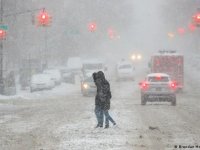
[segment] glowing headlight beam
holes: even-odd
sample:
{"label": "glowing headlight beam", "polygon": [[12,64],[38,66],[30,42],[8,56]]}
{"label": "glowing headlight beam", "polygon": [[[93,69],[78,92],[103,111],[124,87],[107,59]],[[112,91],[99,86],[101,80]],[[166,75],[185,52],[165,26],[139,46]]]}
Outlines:
{"label": "glowing headlight beam", "polygon": [[139,54],[137,56],[138,61],[139,60],[143,57]]}
{"label": "glowing headlight beam", "polygon": [[88,84],[84,83],[83,86],[86,90],[88,88]]}
{"label": "glowing headlight beam", "polygon": [[133,60],[137,59],[136,58],[136,55],[132,55],[131,58]]}

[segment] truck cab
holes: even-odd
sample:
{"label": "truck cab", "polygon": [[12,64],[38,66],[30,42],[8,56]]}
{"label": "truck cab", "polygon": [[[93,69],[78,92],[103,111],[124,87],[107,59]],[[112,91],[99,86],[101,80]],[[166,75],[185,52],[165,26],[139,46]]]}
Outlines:
{"label": "truck cab", "polygon": [[180,54],[175,51],[166,50],[162,50],[157,53],[151,56],[151,59],[149,63],[150,73],[157,73],[161,72],[170,75],[171,79],[177,81],[177,90],[182,90],[184,86],[184,59],[183,55]]}

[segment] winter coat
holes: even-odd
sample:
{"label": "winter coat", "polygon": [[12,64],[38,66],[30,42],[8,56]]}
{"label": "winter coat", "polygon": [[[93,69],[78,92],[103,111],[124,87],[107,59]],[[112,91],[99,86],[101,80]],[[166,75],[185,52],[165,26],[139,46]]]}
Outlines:
{"label": "winter coat", "polygon": [[99,71],[97,74],[97,81],[96,79],[97,83],[96,81],[97,85],[97,93],[98,97],[100,100],[100,104],[102,109],[105,110],[109,110],[110,108],[110,100],[112,96],[111,97],[110,85],[108,81],[106,80],[104,75],[102,71]]}
{"label": "winter coat", "polygon": [[100,108],[102,104],[100,100],[99,94],[98,94],[100,90],[100,84],[98,79],[97,81],[97,73],[93,73],[93,79],[95,84],[97,88],[97,90],[95,98],[95,104],[96,106],[100,106]]}

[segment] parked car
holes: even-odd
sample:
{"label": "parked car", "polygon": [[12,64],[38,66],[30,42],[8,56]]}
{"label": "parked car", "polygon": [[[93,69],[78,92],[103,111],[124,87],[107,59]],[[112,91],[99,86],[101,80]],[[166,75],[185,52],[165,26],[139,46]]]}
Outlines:
{"label": "parked car", "polygon": [[61,83],[61,81],[62,79],[60,70],[56,69],[47,69],[49,70],[44,70],[44,72],[42,73],[47,74],[50,76],[51,76],[51,78],[55,83],[55,85],[60,85]]}
{"label": "parked car", "polygon": [[94,82],[92,77],[87,77],[81,81],[81,92],[83,96],[90,96],[91,94],[91,96],[95,95],[97,90],[96,87],[95,83]]}
{"label": "parked car", "polygon": [[72,73],[74,72],[70,69],[66,68],[67,69],[63,69],[61,72],[62,77],[62,81],[66,82],[67,83],[73,83],[74,85],[75,81],[75,73]]}
{"label": "parked car", "polygon": [[131,62],[126,61],[122,61],[118,63],[116,68],[117,78],[118,81],[123,79],[124,80],[134,80],[135,70],[135,69]]}
{"label": "parked car", "polygon": [[46,89],[50,89],[54,88],[55,84],[54,82],[48,74],[36,74],[31,77],[30,91],[32,92]]}
{"label": "parked car", "polygon": [[82,66],[82,62],[80,57],[69,57],[67,61],[67,68],[71,70],[73,73],[78,75],[81,74]]}
{"label": "parked car", "polygon": [[176,95],[175,93],[177,88],[177,84],[176,81],[172,81],[169,75],[164,73],[150,73],[152,74],[148,74],[143,82],[140,82],[139,84],[141,88],[141,104],[144,105],[145,105],[147,101],[166,101],[171,102],[171,104],[175,106],[176,104]]}

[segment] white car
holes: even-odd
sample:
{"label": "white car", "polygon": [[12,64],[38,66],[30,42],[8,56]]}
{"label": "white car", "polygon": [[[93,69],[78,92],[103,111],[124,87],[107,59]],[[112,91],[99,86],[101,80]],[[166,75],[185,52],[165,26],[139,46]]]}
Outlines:
{"label": "white car", "polygon": [[54,82],[49,75],[45,74],[36,74],[31,77],[30,91],[32,92],[40,90],[49,89],[55,88],[53,87],[55,86]]}
{"label": "white car", "polygon": [[62,78],[60,70],[54,69],[47,69],[49,70],[44,70],[43,73],[45,74],[49,74],[47,75],[51,76],[51,78],[55,83],[55,85],[60,85],[62,80]]}
{"label": "white car", "polygon": [[176,81],[172,81],[169,75],[164,73],[152,73],[147,75],[144,81],[139,83],[141,90],[141,104],[144,105],[145,105],[147,101],[166,101],[171,102],[171,103],[174,107],[176,104],[176,95],[175,93],[177,88],[177,84]]}
{"label": "white car", "polygon": [[134,66],[132,65],[133,64],[127,61],[123,61],[119,63],[118,62],[116,70],[117,76],[117,80],[122,80],[120,79],[128,80],[126,79],[130,80],[134,80],[135,70]]}

